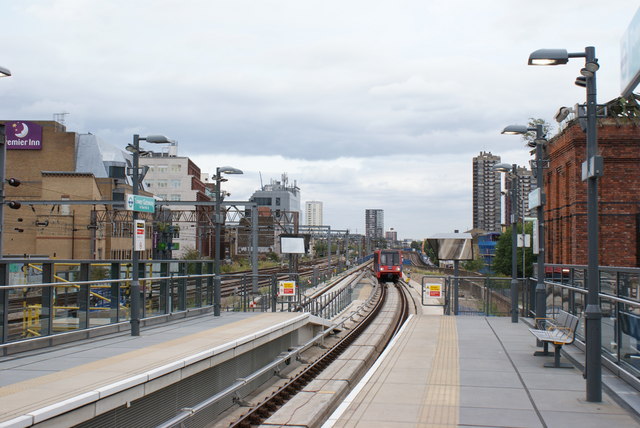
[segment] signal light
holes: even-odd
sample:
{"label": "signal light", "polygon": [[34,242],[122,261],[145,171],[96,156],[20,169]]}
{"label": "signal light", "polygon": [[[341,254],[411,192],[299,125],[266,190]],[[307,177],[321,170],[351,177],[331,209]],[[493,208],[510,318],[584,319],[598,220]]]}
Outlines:
{"label": "signal light", "polygon": [[16,187],[20,186],[21,182],[21,181],[15,178],[9,178],[8,180],[7,178],[7,183],[11,186]]}
{"label": "signal light", "polygon": [[6,203],[9,208],[14,209],[18,209],[21,207],[21,203],[17,201],[10,201]]}

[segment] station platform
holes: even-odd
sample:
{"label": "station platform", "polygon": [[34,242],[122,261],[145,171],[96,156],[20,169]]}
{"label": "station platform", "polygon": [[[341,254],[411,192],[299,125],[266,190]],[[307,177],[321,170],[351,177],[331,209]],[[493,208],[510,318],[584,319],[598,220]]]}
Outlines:
{"label": "station platform", "polygon": [[[457,317],[440,315],[441,308],[426,307],[420,315],[413,315],[383,355],[331,416],[324,427],[433,427],[437,426],[528,427],[639,427],[640,401],[637,392],[630,392],[625,408],[604,392],[602,403],[588,403],[585,399],[585,382],[579,369],[544,369],[543,364],[554,357],[534,357],[535,341],[525,322],[511,323],[510,318],[486,317]],[[223,313],[220,317],[202,316],[141,330],[138,338],[122,333],[22,353],[0,358],[0,427],[55,426],[69,427],[107,413],[109,409],[127,407],[146,395],[152,395],[195,374],[203,373],[252,349],[262,353],[263,347],[293,332],[298,341],[305,341],[330,323],[307,314],[283,313]],[[159,413],[172,403],[165,401],[151,410]],[[578,359],[580,351],[571,346],[566,349]],[[230,380],[239,377],[237,372],[229,372]],[[209,380],[221,377],[221,373],[212,373]]]}
{"label": "station platform", "polygon": [[[0,427],[25,427],[41,423],[52,426],[73,426],[111,409],[124,405],[129,406],[131,402],[181,380],[264,345],[274,342],[288,334],[294,334],[296,340],[304,341],[329,325],[327,321],[305,314],[285,312],[273,313],[229,313],[216,317],[210,315],[197,317],[141,330],[140,336],[134,337],[124,333],[75,342],[0,358]],[[287,341],[280,346],[291,346],[291,341]],[[274,348],[273,353],[282,352]]]}
{"label": "station platform", "polygon": [[551,361],[553,357],[534,357],[535,339],[524,322],[512,323],[509,317],[459,317],[423,314],[412,316],[393,343],[332,415],[322,428],[339,427],[528,427],[638,427],[640,423],[632,411],[628,411],[603,392],[603,401],[599,403],[586,402],[585,383],[581,371],[574,369],[552,369],[543,367],[544,362]]}

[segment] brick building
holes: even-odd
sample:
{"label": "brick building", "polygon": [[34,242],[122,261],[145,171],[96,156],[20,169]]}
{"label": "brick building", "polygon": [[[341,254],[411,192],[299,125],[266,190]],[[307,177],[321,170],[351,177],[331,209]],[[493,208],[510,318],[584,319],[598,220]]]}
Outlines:
{"label": "brick building", "polygon": [[[604,159],[604,176],[599,179],[599,264],[605,266],[622,266],[635,267],[640,266],[640,124],[637,119],[625,117],[608,117],[598,119],[598,137],[599,153]],[[582,164],[586,156],[586,136],[577,119],[570,121],[561,133],[549,141],[546,149],[550,166],[545,172],[545,189],[547,196],[545,210],[546,232],[546,263],[587,265],[587,184],[581,177]]]}

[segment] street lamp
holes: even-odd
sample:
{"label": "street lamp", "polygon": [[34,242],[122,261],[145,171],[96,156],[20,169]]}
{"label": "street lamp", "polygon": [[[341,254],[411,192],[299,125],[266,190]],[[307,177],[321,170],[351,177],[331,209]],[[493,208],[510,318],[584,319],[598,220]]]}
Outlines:
{"label": "street lamp", "polygon": [[215,279],[214,286],[214,316],[220,316],[221,308],[221,279],[220,274],[221,228],[222,221],[221,214],[221,191],[220,187],[223,180],[222,174],[243,174],[243,171],[229,166],[216,168],[216,174],[215,178],[216,182],[215,193],[215,243],[214,266]]}
{"label": "street lamp", "polygon": [[511,319],[512,323],[518,323],[518,291],[517,268],[517,209],[518,187],[517,164],[512,165],[504,163],[499,164],[495,164],[492,168],[494,171],[502,173],[512,173],[511,182],[511,217],[510,221],[512,229],[512,275],[510,292],[511,300]]}
{"label": "street lamp", "polygon": [[[133,210],[132,215],[133,222],[132,229],[132,270],[131,293],[131,336],[140,336],[140,318],[141,300],[139,278],[139,255],[135,248],[136,235],[135,237],[136,226],[135,224],[138,217],[138,212]],[[133,135],[133,144],[126,147],[126,150],[132,153],[132,192],[134,196],[139,194],[140,179],[139,156],[148,153],[140,149],[140,141],[145,141],[149,143],[161,144],[172,143],[169,139],[162,135],[152,135],[145,137],[141,137],[137,134]]]}
{"label": "street lamp", "polygon": [[[3,247],[2,242],[4,234],[4,209],[5,199],[4,186],[6,170],[6,141],[4,131],[4,124],[0,128],[0,143],[3,147],[0,150],[0,258],[3,258]],[[0,66],[0,77],[7,77],[11,76],[11,72],[7,69]]]}
{"label": "street lamp", "polygon": [[595,56],[595,48],[591,46],[585,48],[584,52],[570,53],[563,49],[541,49],[530,54],[528,65],[555,65],[566,64],[570,58],[585,58],[585,64],[575,82],[577,86],[586,88],[586,116],[587,121],[586,134],[586,146],[587,158],[582,167],[582,180],[587,182],[587,230],[588,252],[587,283],[587,305],[585,311],[586,361],[585,367],[587,384],[586,388],[587,402],[602,402],[601,345],[601,321],[602,315],[599,299],[599,259],[598,254],[599,239],[598,235],[599,225],[597,200],[598,194],[598,177],[603,176],[603,158],[598,155],[596,116],[597,103],[596,98],[596,73],[599,68],[598,60]]}
{"label": "street lamp", "polygon": [[544,219],[544,209],[545,199],[543,173],[543,150],[546,143],[545,134],[542,124],[538,124],[534,127],[530,127],[519,125],[511,125],[504,128],[501,134],[512,135],[523,135],[529,132],[536,132],[535,140],[528,143],[529,147],[536,147],[535,160],[536,167],[535,171],[539,200],[536,208],[537,214],[538,251],[537,274],[537,283],[535,291],[535,300],[536,318],[546,318],[546,287],[544,282],[545,274],[544,264],[545,260]]}

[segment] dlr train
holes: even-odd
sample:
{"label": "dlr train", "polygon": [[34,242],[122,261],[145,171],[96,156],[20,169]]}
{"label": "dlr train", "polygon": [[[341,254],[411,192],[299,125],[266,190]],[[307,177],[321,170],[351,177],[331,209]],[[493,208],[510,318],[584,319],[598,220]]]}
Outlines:
{"label": "dlr train", "polygon": [[402,257],[402,251],[398,250],[375,250],[373,258],[373,266],[374,272],[379,281],[396,281],[402,277],[402,266],[403,262]]}

